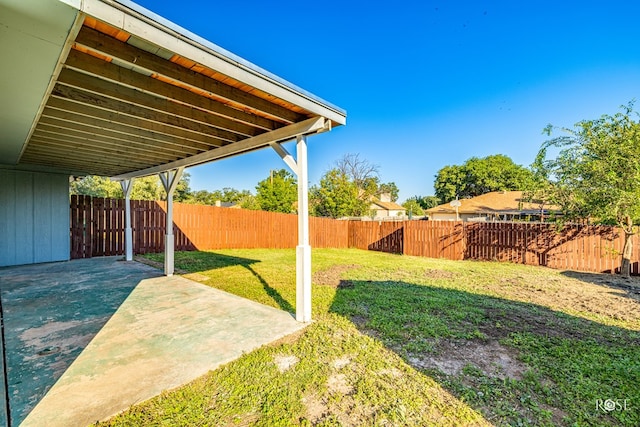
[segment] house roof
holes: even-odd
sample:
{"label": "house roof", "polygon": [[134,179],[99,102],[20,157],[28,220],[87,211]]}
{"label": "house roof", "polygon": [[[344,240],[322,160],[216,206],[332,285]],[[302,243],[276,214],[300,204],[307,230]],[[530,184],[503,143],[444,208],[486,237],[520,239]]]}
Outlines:
{"label": "house roof", "polygon": [[190,166],[251,151],[307,134],[322,132],[346,123],[345,111],[250,63],[127,0],[43,0],[24,2],[0,0],[0,26],[2,30],[0,81],[8,82],[0,92],[0,104],[11,107],[0,110],[0,167],[28,170],[38,170],[81,175],[93,174],[121,178],[146,175],[183,166]]}
{"label": "house roof", "polygon": [[374,204],[386,210],[407,210],[404,207],[394,202],[384,202],[377,200],[372,200],[372,204]]}
{"label": "house roof", "polygon": [[[465,214],[502,213],[539,213],[542,207],[545,211],[554,210],[558,207],[541,205],[541,203],[535,201],[531,202],[524,200],[522,191],[503,191],[501,192],[492,192],[471,198],[459,200],[460,204],[458,208],[458,214]],[[445,214],[455,214],[456,210],[450,203],[446,203],[426,210],[427,214],[436,214],[440,213]]]}

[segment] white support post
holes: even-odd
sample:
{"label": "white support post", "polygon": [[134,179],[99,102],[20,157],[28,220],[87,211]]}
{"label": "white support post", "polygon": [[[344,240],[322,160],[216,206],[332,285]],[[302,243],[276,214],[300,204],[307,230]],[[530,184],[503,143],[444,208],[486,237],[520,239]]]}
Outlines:
{"label": "white support post", "polygon": [[180,168],[168,171],[162,172],[159,175],[162,183],[167,195],[166,231],[165,238],[165,253],[164,272],[166,276],[172,276],[174,272],[174,245],[173,222],[173,193],[182,175],[184,167],[180,167]]}
{"label": "white support post", "polygon": [[307,150],[307,138],[305,135],[297,136],[297,141],[298,199],[298,245],[296,249],[296,320],[302,322],[311,322],[311,248],[309,242],[309,216],[308,193],[308,173]]}
{"label": "white support post", "polygon": [[300,322],[311,322],[311,249],[309,239],[308,179],[307,144],[307,135],[297,136],[297,161],[279,142],[273,142],[271,146],[294,173],[297,177],[298,183],[298,244],[296,248],[296,320]]}
{"label": "white support post", "polygon": [[133,185],[133,178],[120,181],[121,187],[125,197],[125,261],[132,261],[133,259],[132,219],[131,214],[131,204],[130,197]]}

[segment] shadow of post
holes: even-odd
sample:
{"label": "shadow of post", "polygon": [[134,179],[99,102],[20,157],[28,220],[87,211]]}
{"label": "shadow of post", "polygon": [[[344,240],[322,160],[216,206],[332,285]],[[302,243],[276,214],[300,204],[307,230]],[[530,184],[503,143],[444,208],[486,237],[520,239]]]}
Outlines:
{"label": "shadow of post", "polygon": [[272,298],[280,308],[282,310],[290,313],[295,315],[295,308],[285,299],[282,296],[275,288],[271,287],[267,281],[258,273],[252,268],[250,264],[243,264],[243,268],[244,267],[251,272],[251,274],[259,280],[268,296]]}
{"label": "shadow of post", "polygon": [[[192,273],[237,266],[241,266],[251,273],[251,275],[257,279],[265,292],[277,305],[282,310],[295,315],[295,307],[281,295],[279,291],[270,285],[258,271],[252,266],[261,262],[260,260],[234,256],[208,251],[199,251],[195,252],[190,252],[184,256],[177,252],[175,253],[176,267]],[[158,259],[162,260],[164,255],[158,254]],[[186,263],[185,259],[189,259],[190,263]]]}

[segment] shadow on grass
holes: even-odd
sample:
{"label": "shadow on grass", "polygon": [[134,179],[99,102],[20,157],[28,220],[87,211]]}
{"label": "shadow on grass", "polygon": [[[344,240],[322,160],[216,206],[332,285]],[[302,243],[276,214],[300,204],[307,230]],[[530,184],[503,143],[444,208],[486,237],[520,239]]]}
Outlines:
{"label": "shadow on grass", "polygon": [[[490,422],[501,425],[640,425],[640,332],[606,325],[550,310],[546,307],[448,289],[402,282],[370,281],[344,281],[338,288],[330,310],[349,319],[364,333],[378,339],[416,369],[436,379],[455,396],[481,412]],[[605,410],[602,403],[608,399],[626,404],[626,409]]]}
{"label": "shadow on grass", "polygon": [[591,283],[614,290],[616,294],[625,296],[636,301],[640,301],[640,277],[636,276],[628,277],[621,276],[620,274],[611,274],[593,273],[573,271],[563,271],[561,274],[569,278],[575,279]]}
{"label": "shadow on grass", "polygon": [[[240,266],[248,270],[261,284],[265,292],[278,306],[282,310],[295,315],[295,308],[274,288],[251,266],[261,262],[260,260],[226,255],[214,252],[177,252],[175,255],[175,262],[177,267],[188,272],[198,272],[235,266]],[[163,261],[163,254],[157,254],[151,258],[157,258]]]}

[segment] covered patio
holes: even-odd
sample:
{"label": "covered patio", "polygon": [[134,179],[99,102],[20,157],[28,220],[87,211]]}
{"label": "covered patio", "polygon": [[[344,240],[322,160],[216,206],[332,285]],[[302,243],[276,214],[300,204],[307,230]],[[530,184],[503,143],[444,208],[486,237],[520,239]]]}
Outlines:
{"label": "covered patio", "polygon": [[[5,83],[0,94],[0,117],[0,251],[1,293],[4,316],[5,417],[8,425],[81,425],[104,417],[192,379],[246,351],[295,330],[311,320],[311,248],[309,244],[307,138],[346,123],[345,111],[127,0],[0,0],[0,56],[0,79]],[[271,147],[298,178],[298,231],[295,320],[288,314],[243,300],[174,276],[172,202],[174,189],[185,168]],[[127,205],[135,178],[158,174],[167,192],[164,276],[146,266],[110,259],[63,262],[69,260],[69,180],[88,175],[108,176],[121,183]],[[130,209],[126,209],[126,261],[132,260]],[[282,144],[295,140],[294,155]]]}
{"label": "covered patio", "polygon": [[[135,262],[123,262],[120,257],[105,257],[0,269],[0,292],[4,323],[7,399],[0,411],[0,424],[19,426],[84,426],[115,414],[133,405],[188,382],[256,348],[303,328],[305,323],[296,322],[291,314],[229,294],[178,276],[166,277],[154,268]],[[252,260],[243,259],[242,264],[250,264]]]}
{"label": "covered patio", "polygon": [[[0,104],[13,106],[0,112],[0,180],[7,184],[0,191],[0,230],[6,237],[0,245],[0,266],[69,259],[68,223],[62,215],[67,196],[69,176],[102,175],[121,182],[128,208],[133,179],[158,174],[167,193],[165,275],[173,275],[174,228],[172,218],[173,192],[185,168],[269,147],[298,176],[297,319],[305,322],[311,320],[310,278],[311,249],[309,245],[307,137],[347,123],[345,111],[127,0],[40,0],[36,2],[0,0],[0,20],[3,36],[0,53],[4,59],[0,69],[1,81],[12,82],[0,92]],[[126,260],[132,260],[130,209],[126,209]],[[282,144],[295,140],[295,156]]]}

